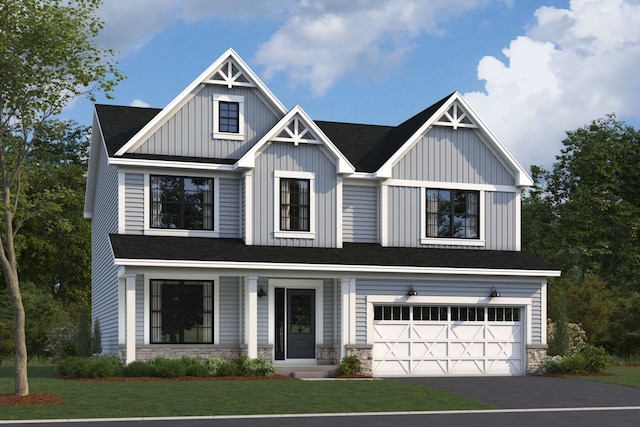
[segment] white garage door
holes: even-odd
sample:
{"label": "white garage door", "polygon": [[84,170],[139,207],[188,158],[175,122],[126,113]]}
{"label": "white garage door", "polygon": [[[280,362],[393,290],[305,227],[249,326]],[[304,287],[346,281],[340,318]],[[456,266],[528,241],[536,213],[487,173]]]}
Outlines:
{"label": "white garage door", "polygon": [[524,375],[524,333],[520,307],[414,306],[380,305],[374,306],[373,343],[373,376],[426,376],[449,375],[465,376],[486,375]]}

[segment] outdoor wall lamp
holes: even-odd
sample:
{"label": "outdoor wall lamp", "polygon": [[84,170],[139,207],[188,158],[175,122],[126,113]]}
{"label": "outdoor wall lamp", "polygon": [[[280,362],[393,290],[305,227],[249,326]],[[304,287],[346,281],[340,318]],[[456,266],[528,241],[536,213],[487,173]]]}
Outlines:
{"label": "outdoor wall lamp", "polygon": [[500,297],[500,294],[498,290],[497,290],[495,286],[493,286],[491,292],[489,296],[491,298]]}
{"label": "outdoor wall lamp", "polygon": [[411,284],[410,287],[408,291],[407,296],[411,297],[412,296],[416,296],[417,294],[417,290],[416,292]]}
{"label": "outdoor wall lamp", "polygon": [[258,291],[257,296],[259,297],[263,297],[267,295],[267,293],[264,289],[264,288],[261,287]]}

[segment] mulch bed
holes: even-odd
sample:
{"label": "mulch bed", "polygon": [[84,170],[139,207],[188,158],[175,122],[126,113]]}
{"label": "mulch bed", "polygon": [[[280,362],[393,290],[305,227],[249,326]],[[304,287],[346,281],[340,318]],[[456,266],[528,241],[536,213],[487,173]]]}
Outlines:
{"label": "mulch bed", "polygon": [[18,396],[14,394],[0,394],[0,406],[13,406],[11,407],[26,405],[34,405],[57,404],[65,402],[67,399],[60,397],[36,392],[32,392],[26,396]]}

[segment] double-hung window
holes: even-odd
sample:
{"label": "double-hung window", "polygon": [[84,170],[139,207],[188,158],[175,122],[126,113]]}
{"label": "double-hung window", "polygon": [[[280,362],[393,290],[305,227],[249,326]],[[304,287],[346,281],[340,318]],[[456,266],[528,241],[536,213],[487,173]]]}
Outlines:
{"label": "double-hung window", "polygon": [[151,212],[150,224],[151,228],[168,229],[207,230],[213,230],[214,218],[214,196],[213,192],[214,186],[213,178],[184,177],[176,176],[150,176]]}
{"label": "double-hung window", "polygon": [[427,238],[472,239],[480,239],[480,195],[479,191],[439,189],[426,189],[426,227],[425,234]]}
{"label": "double-hung window", "polygon": [[315,237],[315,204],[314,183],[314,173],[298,172],[275,171],[274,202],[274,232],[275,237],[311,239]]}
{"label": "double-hung window", "polygon": [[213,343],[213,282],[209,281],[151,280],[151,343]]}

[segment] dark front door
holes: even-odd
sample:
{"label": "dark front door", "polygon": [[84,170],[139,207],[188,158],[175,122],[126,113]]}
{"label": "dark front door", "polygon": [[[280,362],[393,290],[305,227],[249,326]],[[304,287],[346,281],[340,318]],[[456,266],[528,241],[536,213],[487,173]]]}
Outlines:
{"label": "dark front door", "polygon": [[311,289],[287,289],[287,359],[315,358],[315,290]]}

